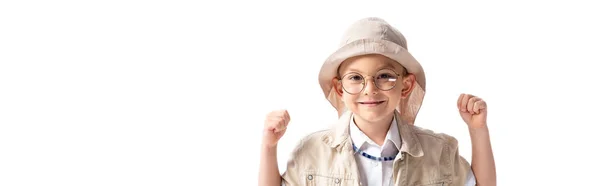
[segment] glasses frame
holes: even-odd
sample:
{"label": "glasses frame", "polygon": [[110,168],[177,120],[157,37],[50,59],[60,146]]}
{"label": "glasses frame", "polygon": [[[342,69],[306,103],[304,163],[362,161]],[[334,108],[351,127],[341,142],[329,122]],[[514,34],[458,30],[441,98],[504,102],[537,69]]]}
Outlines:
{"label": "glasses frame", "polygon": [[[398,81],[390,88],[388,89],[383,89],[379,87],[375,81],[375,77],[371,75],[368,75],[366,76],[362,74],[355,72],[351,72],[344,75],[340,78],[337,79],[340,81],[343,90],[347,93],[352,95],[356,95],[359,94],[364,91],[364,90],[366,86],[367,80],[368,79],[364,77],[371,77],[372,81],[376,88],[382,91],[387,91],[391,90],[396,87]],[[344,86],[343,79],[350,74],[356,74],[360,75],[363,79],[361,84],[363,85],[361,89],[361,90],[356,93],[350,93],[349,90],[348,92]],[[384,70],[390,70],[396,76],[397,81],[398,79],[401,80],[403,76],[402,75],[397,73],[395,70],[387,68],[383,68],[383,69],[378,70],[376,74]]]}

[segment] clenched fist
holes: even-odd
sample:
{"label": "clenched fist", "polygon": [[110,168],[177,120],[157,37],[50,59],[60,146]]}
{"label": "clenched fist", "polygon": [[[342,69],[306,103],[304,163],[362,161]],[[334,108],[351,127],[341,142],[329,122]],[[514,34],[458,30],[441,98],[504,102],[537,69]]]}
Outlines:
{"label": "clenched fist", "polygon": [[280,110],[278,111],[274,111],[269,113],[266,117],[264,125],[263,138],[263,145],[266,145],[268,147],[272,147],[276,146],[279,140],[285,132],[288,124],[290,120],[290,117],[287,110]]}
{"label": "clenched fist", "polygon": [[478,97],[468,94],[461,94],[458,99],[457,104],[458,109],[461,116],[464,122],[467,123],[468,127],[473,128],[479,128],[487,126],[487,107],[486,102],[482,99]]}

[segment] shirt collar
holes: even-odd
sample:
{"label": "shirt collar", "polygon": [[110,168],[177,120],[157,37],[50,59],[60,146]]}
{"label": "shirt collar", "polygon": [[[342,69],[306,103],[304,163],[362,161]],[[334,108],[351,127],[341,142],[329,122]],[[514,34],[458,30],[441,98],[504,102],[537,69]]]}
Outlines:
{"label": "shirt collar", "polygon": [[[350,131],[349,129],[352,113],[351,111],[346,111],[340,116],[338,120],[330,125],[330,130],[327,130],[326,135],[323,136],[322,141],[327,144],[332,148],[340,152],[344,151],[349,152],[353,152],[352,144],[349,133]],[[423,152],[422,146],[416,134],[415,130],[415,126],[409,124],[402,119],[399,112],[395,111],[395,116],[397,127],[399,131],[402,144],[401,145],[400,152],[405,152],[410,155],[414,157],[422,157],[424,153]]]}
{"label": "shirt collar", "polygon": [[[357,127],[354,121],[354,115],[352,115],[350,119],[350,138],[359,149],[364,143],[369,143],[373,145],[377,144],[373,141]],[[386,135],[386,139],[382,147],[380,148],[387,148],[389,144],[387,143],[392,143],[397,150],[400,150],[401,148],[402,143],[398,128],[396,124],[396,120],[395,115],[391,123],[388,131]]]}

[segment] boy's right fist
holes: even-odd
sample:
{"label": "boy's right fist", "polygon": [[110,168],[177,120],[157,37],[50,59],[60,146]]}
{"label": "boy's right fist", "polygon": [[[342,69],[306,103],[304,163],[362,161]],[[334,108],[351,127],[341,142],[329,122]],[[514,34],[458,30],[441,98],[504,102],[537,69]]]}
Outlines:
{"label": "boy's right fist", "polygon": [[280,110],[271,112],[266,116],[264,129],[263,133],[263,144],[268,147],[272,147],[276,146],[279,140],[285,132],[288,124],[290,120],[290,117],[287,110]]}

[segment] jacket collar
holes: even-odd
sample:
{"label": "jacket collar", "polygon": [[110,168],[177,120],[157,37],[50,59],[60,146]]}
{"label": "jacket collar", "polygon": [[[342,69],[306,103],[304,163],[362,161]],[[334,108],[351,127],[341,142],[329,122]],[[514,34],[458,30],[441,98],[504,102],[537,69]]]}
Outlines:
{"label": "jacket collar", "polygon": [[[352,111],[346,111],[331,128],[331,136],[327,137],[326,141],[331,147],[336,149],[339,151],[353,151],[349,133],[350,121],[352,117]],[[409,154],[414,157],[418,157],[423,156],[423,152],[421,144],[418,139],[414,130],[413,126],[406,124],[406,122],[402,120],[399,113],[395,110],[396,123],[402,142],[399,152],[405,152]]]}

